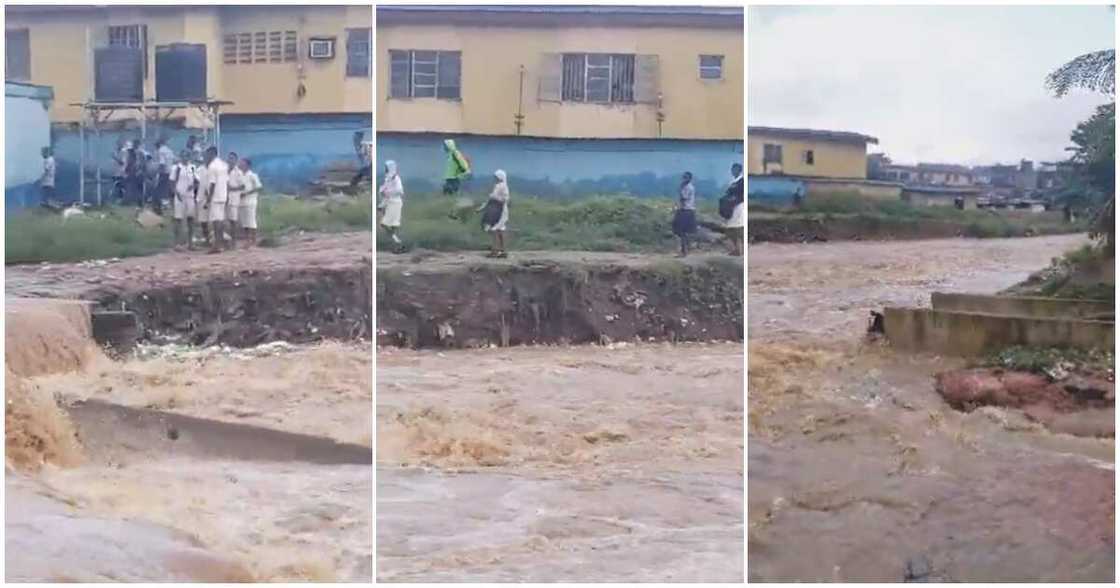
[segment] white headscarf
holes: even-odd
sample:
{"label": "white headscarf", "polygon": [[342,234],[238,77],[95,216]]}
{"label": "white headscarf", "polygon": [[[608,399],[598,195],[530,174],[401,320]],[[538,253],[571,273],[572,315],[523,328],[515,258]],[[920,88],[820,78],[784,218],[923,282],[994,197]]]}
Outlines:
{"label": "white headscarf", "polygon": [[404,196],[403,184],[399,176],[396,161],[390,160],[385,163],[386,172],[384,180],[379,192],[387,198],[400,198]]}
{"label": "white headscarf", "polygon": [[500,169],[494,172],[494,175],[497,181],[490,195],[490,198],[496,200],[504,202],[508,201],[510,198],[509,188],[508,188],[506,172]]}

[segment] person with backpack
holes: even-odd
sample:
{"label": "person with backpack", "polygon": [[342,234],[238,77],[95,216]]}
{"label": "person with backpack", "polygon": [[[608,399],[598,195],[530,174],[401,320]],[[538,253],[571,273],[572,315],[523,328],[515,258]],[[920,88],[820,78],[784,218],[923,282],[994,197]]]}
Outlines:
{"label": "person with backpack", "polygon": [[469,161],[466,157],[457,147],[453,139],[446,139],[443,144],[443,148],[447,155],[447,161],[445,169],[444,179],[443,194],[449,196],[457,194],[461,186],[461,181],[471,173],[471,167]]}
{"label": "person with backpack", "polygon": [[744,231],[744,182],[742,164],[736,163],[731,166],[732,179],[719,203],[719,213],[726,221],[725,227],[731,245],[730,254],[734,256],[739,256],[743,255]]}

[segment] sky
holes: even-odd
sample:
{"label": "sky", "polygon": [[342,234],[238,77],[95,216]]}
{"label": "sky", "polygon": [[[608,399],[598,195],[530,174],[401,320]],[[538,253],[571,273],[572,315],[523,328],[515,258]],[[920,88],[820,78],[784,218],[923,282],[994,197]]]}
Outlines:
{"label": "sky", "polygon": [[1070,131],[1110,97],[1077,89],[1058,100],[1044,86],[1046,74],[1080,54],[1114,47],[1114,14],[1107,6],[941,6],[789,6],[785,7],[750,7],[748,15],[748,125],[861,132],[880,139],[868,152],[885,152],[896,163],[936,162],[972,165],[1067,159]]}

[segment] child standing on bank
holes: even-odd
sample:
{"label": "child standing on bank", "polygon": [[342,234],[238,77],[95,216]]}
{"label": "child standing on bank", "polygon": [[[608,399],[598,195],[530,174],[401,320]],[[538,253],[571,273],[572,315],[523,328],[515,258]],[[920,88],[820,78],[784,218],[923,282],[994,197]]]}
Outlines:
{"label": "child standing on bank", "polygon": [[257,173],[252,170],[252,161],[247,158],[241,158],[239,165],[243,189],[240,199],[240,206],[238,214],[239,221],[245,232],[246,248],[254,247],[257,243],[257,234],[258,230],[257,219],[257,213],[258,197],[263,185]]}
{"label": "child standing on bank", "polygon": [[191,153],[184,149],[180,155],[180,160],[172,166],[169,177],[174,194],[172,195],[173,203],[174,233],[175,249],[182,249],[181,237],[183,224],[186,223],[186,241],[187,249],[193,250],[194,225],[197,214],[197,207],[196,192],[198,184],[197,168],[192,161]]}

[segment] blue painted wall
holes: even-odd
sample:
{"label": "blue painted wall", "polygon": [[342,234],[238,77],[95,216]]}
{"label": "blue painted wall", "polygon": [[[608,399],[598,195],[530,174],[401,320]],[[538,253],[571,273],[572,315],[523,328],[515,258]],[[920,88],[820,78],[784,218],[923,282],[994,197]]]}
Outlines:
{"label": "blue painted wall", "polygon": [[793,203],[794,195],[800,192],[803,196],[806,192],[806,187],[803,181],[794,178],[775,176],[750,175],[747,179],[748,200],[760,202],[765,204],[787,206]]}
{"label": "blue painted wall", "polygon": [[512,192],[545,197],[578,197],[599,194],[629,194],[637,196],[675,196],[683,171],[692,171],[699,197],[717,198],[730,180],[730,166],[743,160],[742,141],[646,139],[565,139],[447,135],[427,133],[378,133],[376,140],[379,182],[386,159],[398,162],[406,193],[424,193],[438,191],[442,181],[446,158],[442,148],[443,139],[452,138],[473,163],[473,178],[468,182],[467,192],[486,193],[493,184],[492,173],[497,169],[506,170]]}
{"label": "blue painted wall", "polygon": [[50,145],[50,125],[47,108],[54,95],[51,87],[6,82],[5,111],[5,208],[10,209],[38,205],[40,198],[38,182],[43,170],[41,148]]}
{"label": "blue painted wall", "polygon": [[[311,115],[222,115],[222,148],[223,154],[233,151],[250,158],[267,191],[298,193],[306,191],[309,182],[319,177],[326,167],[335,162],[357,162],[352,140],[353,132],[364,131],[367,138],[372,135],[372,118],[368,115],[336,114],[315,114]],[[58,194],[61,201],[77,201],[81,142],[77,128],[56,128],[53,135],[58,171]],[[112,157],[118,136],[139,137],[139,129],[102,132],[100,142],[93,136],[87,137],[88,155],[96,157],[107,185],[114,168]],[[148,126],[149,150],[159,132],[168,137],[170,145],[177,153],[184,148],[189,134],[202,134],[197,129],[165,128],[160,131]],[[95,202],[96,196],[93,183],[88,182],[86,202]],[[102,195],[109,194],[106,186]]]}

